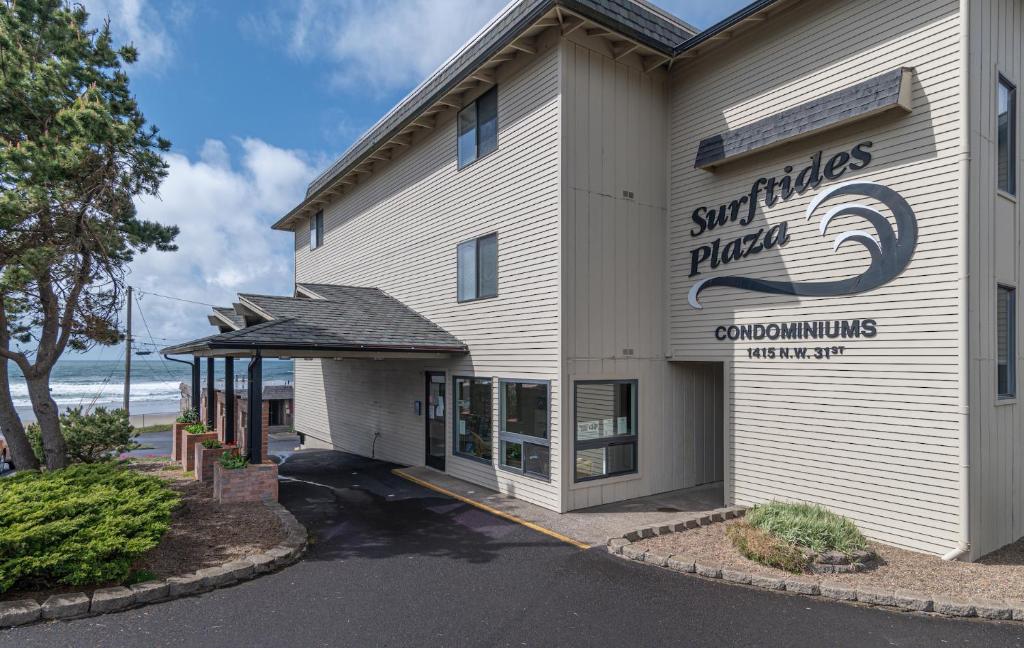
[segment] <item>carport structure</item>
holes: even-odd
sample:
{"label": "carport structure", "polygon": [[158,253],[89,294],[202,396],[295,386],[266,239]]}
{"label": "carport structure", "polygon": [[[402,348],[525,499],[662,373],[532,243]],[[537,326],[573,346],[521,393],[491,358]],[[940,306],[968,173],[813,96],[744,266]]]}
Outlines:
{"label": "carport structure", "polygon": [[[214,361],[223,357],[225,364],[225,401],[234,402],[234,359],[247,358],[248,399],[246,429],[247,456],[251,464],[262,464],[262,362],[264,358],[291,359],[418,359],[443,358],[469,352],[466,344],[398,300],[375,288],[339,286],[320,284],[297,284],[295,296],[238,294],[239,301],[230,308],[217,307],[209,317],[210,322],[220,329],[220,333],[162,349],[164,356],[192,355],[192,393],[197,400],[200,390],[201,358],[207,358],[207,422],[212,428],[215,418]],[[234,443],[234,406],[225,409],[225,443]]]}

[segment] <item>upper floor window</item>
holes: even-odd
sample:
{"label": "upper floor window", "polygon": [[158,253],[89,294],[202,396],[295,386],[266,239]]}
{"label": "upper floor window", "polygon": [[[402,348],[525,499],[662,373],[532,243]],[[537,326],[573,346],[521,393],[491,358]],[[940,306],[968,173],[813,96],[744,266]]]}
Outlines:
{"label": "upper floor window", "polygon": [[458,113],[458,165],[460,169],[493,151],[497,148],[498,129],[497,88],[495,85]]}
{"label": "upper floor window", "polygon": [[1016,195],[1017,174],[1016,163],[1016,120],[1016,88],[1000,75],[998,84],[997,109],[997,174],[998,189],[1012,195]]}
{"label": "upper floor window", "polygon": [[996,316],[997,350],[996,366],[997,390],[998,397],[1003,399],[1015,397],[1016,387],[1016,353],[1015,349],[1016,329],[1016,318],[1015,289],[1000,284],[997,288]]}
{"label": "upper floor window", "polygon": [[309,224],[310,250],[314,250],[322,246],[324,237],[324,221],[323,210],[318,210],[314,215],[310,217]]}
{"label": "upper floor window", "polygon": [[457,250],[457,280],[458,302],[469,301],[497,296],[497,234],[491,234],[459,244]]}

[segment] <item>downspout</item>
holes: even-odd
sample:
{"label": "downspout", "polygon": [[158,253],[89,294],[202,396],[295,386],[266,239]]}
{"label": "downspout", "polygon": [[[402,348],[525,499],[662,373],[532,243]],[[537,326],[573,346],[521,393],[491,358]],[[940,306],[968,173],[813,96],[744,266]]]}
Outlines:
{"label": "downspout", "polygon": [[968,556],[971,550],[970,515],[970,446],[969,423],[969,392],[968,385],[970,365],[968,326],[969,322],[969,273],[968,256],[970,177],[971,157],[969,47],[970,19],[969,0],[960,0],[960,7],[960,127],[961,150],[959,158],[959,246],[958,265],[959,283],[958,287],[959,321],[958,341],[959,365],[958,397],[960,467],[960,538],[958,546],[943,556],[943,560],[957,560]]}

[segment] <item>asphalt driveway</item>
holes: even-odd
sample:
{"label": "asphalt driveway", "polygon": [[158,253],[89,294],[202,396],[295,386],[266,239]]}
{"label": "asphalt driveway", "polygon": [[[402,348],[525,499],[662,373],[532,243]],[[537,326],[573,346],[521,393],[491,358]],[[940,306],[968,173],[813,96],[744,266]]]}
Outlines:
{"label": "asphalt driveway", "polygon": [[663,646],[1013,646],[1024,645],[1024,626],[931,618],[864,608],[710,582],[613,558],[599,549],[584,551],[392,476],[389,465],[335,452],[305,450],[289,457],[282,467],[281,501],[312,531],[314,541],[305,560],[278,573],[203,595],[105,616],[0,631],[0,647],[95,646]]}

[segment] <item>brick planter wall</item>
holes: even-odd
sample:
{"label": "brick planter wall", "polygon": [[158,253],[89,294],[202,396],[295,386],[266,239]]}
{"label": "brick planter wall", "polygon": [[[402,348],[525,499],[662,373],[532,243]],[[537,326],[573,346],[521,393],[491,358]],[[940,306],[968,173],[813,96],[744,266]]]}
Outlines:
{"label": "brick planter wall", "polygon": [[172,429],[172,444],[171,461],[181,461],[182,454],[181,449],[181,435],[188,424],[174,422]]}
{"label": "brick planter wall", "polygon": [[258,465],[250,465],[243,469],[226,469],[217,462],[214,466],[214,498],[220,503],[259,501],[266,499],[278,501],[278,465],[273,463],[266,463]]}
{"label": "brick planter wall", "polygon": [[226,452],[235,451],[235,447],[206,448],[200,442],[195,445],[194,457],[195,473],[195,480],[207,483],[212,483],[214,471],[214,464],[218,463],[219,457]]}
{"label": "brick planter wall", "polygon": [[218,435],[214,432],[210,432],[201,434],[190,434],[186,431],[182,431],[182,450],[183,454],[182,461],[182,466],[185,471],[190,471],[195,469],[195,448],[203,441],[209,439],[216,439]]}

